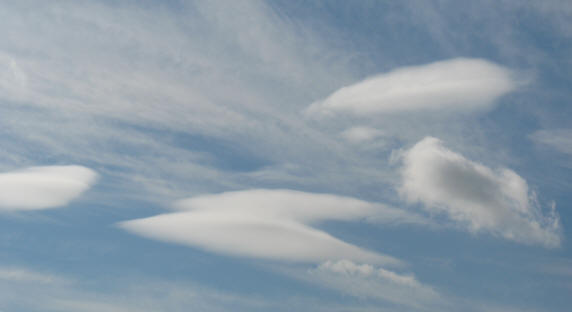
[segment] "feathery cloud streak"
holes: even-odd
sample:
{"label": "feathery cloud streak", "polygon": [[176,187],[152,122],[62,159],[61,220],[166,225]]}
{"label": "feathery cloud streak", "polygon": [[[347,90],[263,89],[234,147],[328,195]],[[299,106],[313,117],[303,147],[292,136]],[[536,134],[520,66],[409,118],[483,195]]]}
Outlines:
{"label": "feathery cloud streak", "polygon": [[556,129],[552,130],[540,130],[533,133],[530,137],[533,141],[546,145],[560,152],[565,154],[572,155],[572,129]]}

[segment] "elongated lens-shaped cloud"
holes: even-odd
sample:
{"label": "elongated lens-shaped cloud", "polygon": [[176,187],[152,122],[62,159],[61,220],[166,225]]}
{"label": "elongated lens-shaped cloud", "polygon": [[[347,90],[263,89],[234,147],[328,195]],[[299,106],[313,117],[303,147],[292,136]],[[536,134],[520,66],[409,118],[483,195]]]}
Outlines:
{"label": "elongated lens-shaped cloud", "polygon": [[394,209],[351,198],[324,194],[316,194],[286,190],[249,190],[196,197],[178,202],[175,206],[182,211],[119,223],[121,227],[133,233],[154,239],[197,247],[224,254],[249,257],[299,262],[319,263],[324,261],[346,259],[361,262],[381,264],[400,264],[398,259],[366,250],[342,241],[320,230],[310,226],[324,220],[358,220],[386,213],[395,216]]}
{"label": "elongated lens-shaped cloud", "polygon": [[458,58],[424,65],[400,68],[393,71],[368,78],[358,83],[341,88],[323,100],[315,102],[308,108],[307,113],[317,115],[338,112],[345,112],[360,115],[379,113],[425,110],[437,110],[470,111],[489,108],[497,98],[515,89],[518,84],[510,70],[485,60],[477,59]]}
{"label": "elongated lens-shaped cloud", "polygon": [[546,247],[558,247],[561,242],[559,217],[556,213],[554,205],[545,211],[539,206],[534,192],[530,191],[525,180],[513,171],[505,168],[494,170],[470,160],[444,147],[439,139],[427,137],[402,154],[402,181],[399,189],[400,193],[408,202],[421,202],[428,211],[443,213],[463,227],[473,232],[483,231],[521,243],[542,245]]}
{"label": "elongated lens-shaped cloud", "polygon": [[97,174],[92,170],[88,168],[80,166],[46,166],[44,167],[33,167],[22,170],[4,173],[0,173],[0,210],[8,211],[13,210],[35,210],[59,207],[65,205],[91,187],[97,178]]}

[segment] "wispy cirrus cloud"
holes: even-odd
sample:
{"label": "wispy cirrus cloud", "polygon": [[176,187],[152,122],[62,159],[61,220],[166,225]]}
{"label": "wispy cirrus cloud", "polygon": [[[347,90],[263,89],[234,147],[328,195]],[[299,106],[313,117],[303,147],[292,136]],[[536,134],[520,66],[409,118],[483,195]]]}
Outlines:
{"label": "wispy cirrus cloud", "polygon": [[[189,189],[206,192],[210,189],[236,189],[246,181],[250,187],[261,187],[261,175],[248,175],[247,171],[265,170],[282,177],[286,176],[285,163],[295,163],[306,170],[324,170],[314,160],[326,161],[320,154],[343,155],[330,153],[324,146],[337,149],[335,139],[314,129],[300,118],[300,109],[311,100],[311,93],[325,92],[340,81],[351,81],[344,52],[332,49],[315,34],[284,16],[262,1],[234,4],[218,1],[185,1],[175,8],[159,1],[142,7],[132,2],[118,4],[82,0],[68,3],[46,4],[33,1],[7,1],[0,13],[0,34],[5,40],[0,43],[0,121],[6,128],[1,137],[4,143],[1,153],[7,167],[26,166],[40,154],[71,163],[95,163],[104,168],[100,174],[114,177],[104,182],[121,180],[114,187],[137,193],[143,187],[147,190],[137,195],[167,201],[169,197],[179,197]],[[234,157],[224,157],[238,150],[255,164],[246,168]]]}
{"label": "wispy cirrus cloud", "polygon": [[530,138],[535,142],[550,147],[555,150],[565,154],[572,155],[572,129],[554,129],[550,130],[539,130],[530,135]]}
{"label": "wispy cirrus cloud", "polygon": [[[260,297],[253,297],[221,291],[188,283],[176,283],[150,279],[145,277],[135,280],[118,277],[113,281],[114,286],[107,285],[102,287],[97,279],[90,281],[90,287],[86,287],[86,281],[72,276],[41,272],[25,267],[6,267],[0,266],[0,308],[4,311],[58,311],[81,312],[110,311],[114,312],[155,311],[166,309],[170,311],[188,311],[189,307],[201,311],[226,311],[232,309],[242,311],[258,311],[267,309],[273,303]],[[112,291],[108,290],[121,284],[121,291]]]}
{"label": "wispy cirrus cloud", "polygon": [[[173,311],[187,311],[191,308],[197,311],[211,312],[232,311],[290,311],[294,309],[301,311],[412,311],[413,304],[403,305],[398,309],[392,308],[387,310],[375,300],[366,305],[362,302],[341,302],[337,301],[327,302],[307,296],[291,296],[287,294],[268,297],[248,293],[224,290],[196,284],[192,281],[174,282],[172,280],[156,279],[144,276],[133,278],[118,276],[105,278],[103,282],[98,279],[87,281],[76,277],[54,273],[39,272],[31,268],[21,267],[0,267],[0,309],[7,311],[92,312],[97,311],[129,312],[140,312],[164,310]],[[308,282],[313,286],[325,286],[348,294],[342,289],[320,284],[321,281],[332,281],[326,276],[330,274],[339,275],[327,268],[330,264],[326,263],[313,269],[298,272],[309,278]],[[374,293],[375,288],[360,294],[357,298],[365,298]],[[356,282],[360,279],[371,280],[380,279],[374,275],[368,276],[360,276]],[[410,300],[427,304],[427,301],[418,301],[415,293],[409,296]],[[331,262],[334,265],[352,266],[346,260],[339,264]],[[378,292],[373,299],[384,299]],[[368,286],[364,284],[360,287],[365,290]],[[397,293],[393,290],[386,295]],[[356,274],[347,272],[348,276]],[[400,290],[408,290],[407,286]]]}
{"label": "wispy cirrus cloud", "polygon": [[402,151],[401,158],[403,165],[401,169],[401,179],[398,190],[402,197],[411,203],[421,202],[424,208],[431,212],[443,213],[461,226],[472,232],[488,232],[507,239],[526,244],[536,244],[551,248],[559,246],[561,241],[561,228],[558,214],[556,213],[554,204],[547,209],[543,209],[537,201],[535,193],[529,189],[527,182],[512,170],[504,168],[493,170],[481,164],[470,160],[444,147],[441,141],[432,137],[426,137],[408,150]]}
{"label": "wispy cirrus cloud", "polygon": [[46,166],[26,168],[22,170],[3,173],[0,173],[0,211],[31,210],[48,209],[63,206],[79,196],[93,185],[97,179],[97,173],[88,168],[80,166]]}

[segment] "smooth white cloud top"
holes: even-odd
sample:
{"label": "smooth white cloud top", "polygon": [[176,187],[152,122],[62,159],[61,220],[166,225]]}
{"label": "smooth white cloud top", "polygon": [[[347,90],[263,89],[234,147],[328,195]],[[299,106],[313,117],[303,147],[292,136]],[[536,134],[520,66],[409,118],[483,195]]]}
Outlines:
{"label": "smooth white cloud top", "polygon": [[525,180],[513,171],[505,168],[494,170],[470,160],[444,147],[439,139],[427,137],[401,155],[403,163],[401,184],[399,188],[400,194],[410,203],[421,202],[428,211],[444,213],[450,218],[473,232],[486,231],[504,238],[527,244],[538,244],[548,247],[558,247],[561,240],[559,219],[553,204],[549,211],[544,213],[537,202],[535,193],[530,191]]}
{"label": "smooth white cloud top", "polygon": [[35,210],[53,208],[66,205],[72,200],[79,196],[93,185],[97,178],[97,173],[87,167],[73,166],[55,166],[33,167],[22,170],[4,173],[0,173],[0,210],[10,211],[13,210]]}
{"label": "smooth white cloud top", "polygon": [[[375,222],[407,222],[414,223],[420,221],[412,217],[410,221],[406,213],[394,213],[395,209],[351,198],[332,195],[308,193],[288,190],[249,190],[196,197],[178,202],[175,207],[182,211],[119,223],[121,227],[133,233],[153,239],[198,247],[220,253],[248,257],[290,261],[319,263],[324,261],[347,259],[362,262],[381,264],[399,264],[400,260],[360,248],[342,241],[320,230],[310,226],[324,220],[340,220],[344,221],[364,219],[368,217],[375,217]],[[379,217],[388,213],[388,218]]]}
{"label": "smooth white cloud top", "polygon": [[314,103],[306,110],[310,114],[327,114],[335,112],[345,112],[359,115],[420,110],[439,110],[470,111],[489,108],[497,98],[515,89],[518,84],[510,70],[506,68],[482,59],[458,58],[419,66],[404,67],[366,79],[358,83],[341,88],[323,100]]}

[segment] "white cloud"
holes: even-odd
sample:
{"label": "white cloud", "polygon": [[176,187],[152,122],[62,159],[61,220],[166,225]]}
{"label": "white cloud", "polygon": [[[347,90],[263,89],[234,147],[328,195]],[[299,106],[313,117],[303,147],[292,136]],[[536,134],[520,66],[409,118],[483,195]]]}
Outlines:
{"label": "white cloud", "polygon": [[97,174],[92,170],[88,168],[80,166],[46,166],[44,167],[33,167],[17,171],[4,173],[0,173],[0,210],[33,210],[53,208],[65,205],[91,187],[97,178]]}
{"label": "white cloud", "polygon": [[357,83],[341,88],[323,100],[314,103],[306,110],[310,114],[330,114],[336,112],[345,112],[359,115],[420,110],[427,111],[431,110],[436,111],[448,110],[455,111],[467,111],[482,110],[490,107],[497,98],[515,89],[518,84],[510,70],[485,60],[479,59],[458,58],[424,65],[399,68],[390,72],[371,77]]}
{"label": "white cloud", "polygon": [[436,291],[430,287],[422,284],[412,275],[401,274],[368,264],[361,264],[346,260],[341,260],[337,261],[328,261],[321,264],[316,269],[310,269],[306,275],[299,275],[299,277],[309,281],[357,297],[375,299],[389,302],[400,305],[408,306],[411,308],[434,307],[442,302],[440,296]]}
{"label": "white cloud", "polygon": [[288,190],[249,190],[194,197],[179,202],[174,206],[182,211],[119,223],[121,227],[133,233],[154,239],[197,247],[225,254],[259,258],[300,262],[321,262],[329,260],[347,259],[370,263],[399,264],[399,260],[351,245],[311,226],[323,220],[340,220],[345,221],[371,218],[371,222],[380,223],[423,223],[421,218],[396,209],[351,198],[333,195],[308,193]]}
{"label": "white cloud", "polygon": [[529,189],[525,180],[513,171],[505,168],[494,170],[483,165],[469,160],[443,146],[439,139],[428,137],[419,142],[410,149],[402,152],[403,167],[401,171],[402,179],[399,189],[400,194],[410,203],[421,202],[428,211],[444,213],[450,218],[473,232],[485,231],[520,243],[544,245],[546,247],[556,247],[560,245],[560,223],[553,204],[547,212],[543,211],[537,202],[535,193]]}
{"label": "white cloud", "polygon": [[362,143],[371,141],[384,135],[383,131],[374,128],[368,127],[359,126],[357,127],[353,127],[345,130],[340,134],[344,139],[352,143]]}
{"label": "white cloud", "polygon": [[350,275],[360,275],[365,277],[372,276],[388,280],[394,283],[414,287],[419,287],[420,283],[411,275],[400,275],[388,270],[381,268],[376,268],[369,264],[357,264],[351,261],[343,259],[345,260],[333,261],[328,261],[319,265],[318,270],[326,270],[341,274]]}

